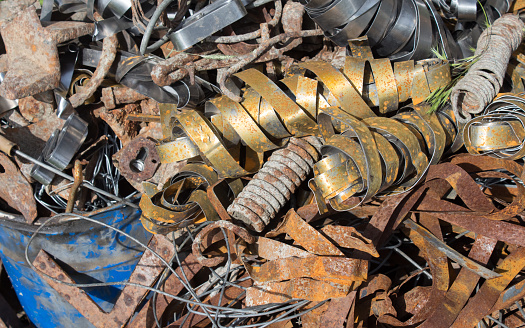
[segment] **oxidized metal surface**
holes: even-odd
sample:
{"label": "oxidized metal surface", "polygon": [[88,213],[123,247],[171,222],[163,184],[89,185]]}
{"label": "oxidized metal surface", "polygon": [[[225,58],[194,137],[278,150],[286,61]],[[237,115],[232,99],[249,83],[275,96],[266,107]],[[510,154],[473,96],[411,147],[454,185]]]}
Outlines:
{"label": "oxidized metal surface", "polygon": [[141,220],[147,230],[154,233],[166,233],[188,225],[198,218],[201,213],[210,221],[220,220],[217,214],[207,196],[206,188],[218,181],[217,173],[207,166],[203,164],[187,164],[166,185],[163,190],[159,191],[155,186],[150,186],[153,188],[145,188],[146,193],[142,195],[140,205],[143,212]]}
{"label": "oxidized metal surface", "polygon": [[216,238],[221,239],[222,235],[219,234],[221,229],[222,228],[227,230],[238,236],[248,243],[251,244],[256,241],[256,237],[252,236],[247,230],[228,221],[224,221],[220,220],[205,227],[194,239],[192,249],[193,254],[200,263],[205,266],[215,266],[226,260],[226,256],[221,256],[208,258],[203,255],[203,250],[210,246],[213,242],[213,238],[208,237],[208,235],[217,236]]}
{"label": "oxidized metal surface", "polygon": [[[68,275],[46,252],[42,250],[33,263],[47,282],[55,289],[86,318],[95,326],[99,328],[106,327],[124,327],[139,304],[143,300],[145,290],[137,286],[130,285],[125,287],[110,313],[103,312],[80,288],[68,285],[75,283]],[[146,286],[152,286],[164,268],[164,263],[151,252],[148,249],[141,258],[130,278],[128,283]],[[158,236],[154,236],[148,245],[155,253],[160,254],[165,261],[170,261],[174,253],[172,243],[164,237]],[[47,275],[59,281],[52,280]]]}
{"label": "oxidized metal surface", "polygon": [[[511,57],[524,32],[502,33],[520,24],[513,15],[494,23],[510,6],[505,0],[457,0],[450,1],[388,0],[235,1],[227,3],[242,11],[243,18],[179,53],[169,42],[170,35],[179,46],[200,39],[198,32],[176,25],[216,26],[200,14],[225,2],[110,0],[106,1],[44,0],[39,14],[24,1],[12,5],[0,0],[1,33],[0,72],[7,71],[7,84],[0,80],[0,89],[33,96],[3,103],[1,150],[14,156],[22,174],[29,168],[17,157],[38,156],[53,130],[61,127],[65,107],[88,123],[87,139],[79,150],[57,147],[74,154],[75,165],[61,165],[68,179],[51,186],[25,181],[15,164],[0,155],[0,177],[6,186],[1,193],[0,209],[24,214],[32,227],[18,214],[3,214],[0,240],[13,229],[34,231],[54,215],[60,225],[71,225],[71,216],[102,211],[116,199],[131,207],[140,198],[142,228],[157,235],[150,245],[166,262],[148,251],[143,256],[120,297],[105,301],[105,295],[88,298],[74,281],[85,272],[73,273],[45,239],[47,253],[39,253],[33,270],[51,274],[45,285],[83,324],[69,318],[71,325],[105,327],[251,327],[255,328],[388,327],[518,327],[524,322],[525,192],[522,158],[525,139],[525,55],[521,46]],[[473,93],[492,103],[465,127],[447,101],[452,87],[469,67],[493,89],[507,91],[493,101],[476,81]],[[508,67],[498,60],[474,57],[459,61],[477,41],[486,23],[492,24],[481,38],[476,55],[496,52],[510,58]],[[105,263],[107,259],[87,254],[80,264]],[[473,156],[446,157],[462,151],[463,141]],[[103,236],[125,232],[104,227]],[[2,248],[2,259],[12,255],[9,247]],[[105,282],[102,294],[116,289]],[[36,312],[24,301],[27,315]],[[464,104],[476,103],[465,94]],[[15,153],[9,140],[21,147]],[[476,70],[478,61],[488,70]],[[50,17],[67,20],[50,23]],[[20,88],[13,85],[21,74]],[[21,8],[18,18],[12,8]],[[75,244],[66,244],[75,253]]]}
{"label": "oxidized metal surface", "polygon": [[523,150],[523,143],[525,139],[524,114],[525,103],[522,94],[504,94],[499,96],[491,103],[487,106],[481,115],[474,118],[466,123],[463,132],[463,137],[467,151],[472,154],[486,154],[490,156],[511,159],[518,159],[525,156],[525,150]]}
{"label": "oxidized metal surface", "polygon": [[345,297],[348,293],[351,287],[347,285],[339,285],[323,281],[318,281],[305,278],[296,279],[282,282],[265,283],[260,285],[256,284],[246,291],[246,306],[254,306],[266,304],[287,302],[292,299],[306,299],[312,301],[322,301],[328,298],[334,298]]}
{"label": "oxidized metal surface", "polygon": [[58,87],[60,76],[60,65],[56,45],[83,35],[92,33],[94,27],[91,23],[69,22],[58,22],[45,27],[41,25],[34,7],[30,6],[17,15],[13,20],[2,27],[0,32],[7,51],[7,73],[0,87],[0,95],[8,99],[17,99],[40,93]]}
{"label": "oxidized metal surface", "polygon": [[[137,315],[129,325],[137,328],[152,327],[156,324],[153,318],[153,302],[151,299]],[[194,276],[198,274],[203,267],[191,253],[182,261],[182,267],[178,267],[175,271],[180,277],[182,275],[182,271],[184,270],[184,274],[188,280],[191,280]],[[184,289],[184,285],[179,278],[172,274],[166,280],[163,285],[165,291],[173,295],[177,295]],[[170,301],[164,297],[158,297],[155,304],[156,313],[158,317],[162,317],[162,315],[169,305]]]}
{"label": "oxidized metal surface", "polygon": [[160,160],[155,147],[156,142],[150,139],[145,138],[139,135],[126,145],[121,151],[119,162],[119,167],[121,172],[126,178],[140,182],[150,179],[155,173],[160,164]]}
{"label": "oxidized metal surface", "polygon": [[127,120],[127,115],[133,113],[138,112],[140,108],[137,104],[127,104],[122,107],[111,110],[108,110],[104,107],[97,108],[94,112],[95,115],[99,117],[107,123],[125,147],[132,139],[138,135],[137,126],[139,125],[135,122]]}
{"label": "oxidized metal surface", "polygon": [[[79,194],[79,189],[84,179],[82,172],[82,165],[80,161],[76,159],[73,170],[73,175],[74,181],[71,187],[71,189],[69,193],[67,204],[65,211],[66,213],[70,213],[73,212],[73,209],[77,200],[78,192]],[[81,207],[83,206],[79,206],[79,208]]]}
{"label": "oxidized metal surface", "polygon": [[37,211],[36,202],[33,195],[33,188],[22,174],[17,167],[7,156],[0,152],[0,183],[3,187],[0,190],[0,197],[10,206],[21,213],[28,222],[31,223],[37,218]]}
{"label": "oxidized metal surface", "polygon": [[[358,121],[339,109],[332,107],[323,110],[320,114],[320,130],[326,142],[320,152],[326,157],[314,166],[315,177],[310,182],[311,190],[319,190],[316,194],[317,204],[323,204],[327,201],[337,210],[349,210],[378,193],[389,193],[394,194],[409,190],[423,177],[429,165],[438,162],[446,148],[452,146],[452,141],[447,145],[444,131],[448,127],[442,125],[437,115],[447,115],[445,110],[427,115],[428,105],[414,106],[413,111],[399,113],[391,119],[373,117]],[[346,128],[339,134],[334,132],[342,121]],[[357,140],[346,136],[357,133]],[[424,139],[420,143],[421,135]]]}
{"label": "oxidized metal surface", "polygon": [[116,34],[103,39],[103,49],[96,69],[88,83],[78,92],[73,95],[69,98],[71,105],[75,108],[83,104],[87,99],[91,97],[101,84],[103,80],[107,75],[116,56],[118,42]]}
{"label": "oxidized metal surface", "polygon": [[485,107],[498,93],[503,84],[506,70],[512,53],[517,49],[525,35],[525,25],[515,14],[507,14],[495,21],[491,28],[484,31],[479,38],[475,54],[479,57],[469,70],[463,79],[462,78],[452,90],[450,97],[454,112],[460,122],[466,123],[473,116],[470,114],[479,114]]}
{"label": "oxidized metal surface", "polygon": [[[251,173],[260,166],[259,159],[263,152],[282,147],[286,138],[292,136],[321,135],[327,140],[330,128],[325,126],[328,122],[326,118],[320,116],[332,106],[340,107],[344,114],[371,119],[376,116],[369,106],[378,107],[379,112],[384,113],[397,110],[399,103],[412,99],[415,104],[422,102],[430,93],[447,84],[450,79],[449,65],[441,62],[418,63],[408,62],[396,63],[393,68],[388,60],[382,59],[347,57],[344,71],[340,72],[328,63],[316,61],[301,64],[291,68],[294,72],[281,81],[295,96],[295,102],[276,84],[257,70],[250,69],[234,75],[246,83],[241,99],[229,95],[215,98],[206,103],[205,109],[206,117],[190,111],[172,116],[176,121],[163,122],[163,129],[169,131],[175,127],[183,131],[182,135],[172,135],[160,145],[166,162],[188,159],[198,155],[225,177],[237,177]],[[397,173],[395,151],[412,152],[412,160],[418,170],[418,179],[424,172],[424,158],[416,156],[418,144],[405,127],[399,134],[412,139],[410,145],[392,147],[380,136],[374,137],[381,146],[379,152],[387,167],[386,181],[382,184],[383,189],[395,181]],[[424,135],[432,138],[432,161],[438,160],[445,147],[441,142],[442,128],[435,116],[426,117],[424,106],[417,112],[425,121],[416,125]],[[246,146],[245,159],[240,159],[246,167],[239,166],[236,154],[230,146],[238,144],[241,139]],[[453,141],[456,133],[451,123],[446,128],[446,132]],[[305,77],[305,68],[318,76],[318,81]],[[377,185],[368,193],[368,198],[377,193]],[[410,169],[409,161],[405,160],[405,170]],[[346,195],[340,197],[339,203],[350,197]],[[408,184],[416,182],[417,178],[404,183]],[[409,142],[405,138],[397,143]],[[373,153],[373,146],[368,152]],[[410,174],[406,171],[402,176]],[[399,115],[399,120],[405,119]],[[443,122],[450,123],[450,119]]]}
{"label": "oxidized metal surface", "polygon": [[[425,211],[425,216],[420,218],[420,223],[424,224],[438,239],[442,238],[437,218],[477,233],[478,235],[469,256],[473,260],[486,263],[494,250],[495,240],[502,240],[509,244],[522,245],[521,241],[513,237],[522,234],[520,226],[504,228],[506,220],[523,210],[521,198],[523,187],[516,183],[518,193],[510,205],[502,209],[496,210],[481,190],[468,185],[475,182],[470,174],[480,175],[487,178],[505,175],[492,170],[501,167],[517,176],[522,176],[523,168],[510,161],[488,158],[463,156],[452,159],[452,164],[448,163],[432,166],[426,179],[426,185],[421,186],[411,193],[405,194],[395,202],[395,207],[414,206],[414,211]],[[498,297],[520,269],[513,271],[507,269],[491,271],[493,275],[498,274],[502,276],[486,280],[482,287],[470,300],[477,304],[464,307],[483,270],[469,265],[462,269],[449,288],[448,281],[442,279],[449,275],[446,263],[441,261],[439,253],[445,248],[427,242],[414,233],[418,228],[414,226],[408,234],[415,244],[425,251],[434,280],[432,290],[424,299],[428,300],[424,308],[413,308],[416,314],[404,324],[413,324],[426,320],[422,326],[427,327],[455,326],[460,327],[473,326],[486,315],[490,313],[491,308]],[[391,214],[382,218],[386,220],[396,228],[406,212],[398,209],[394,213],[390,207],[382,207],[374,217],[381,218],[383,210]],[[465,203],[464,207],[440,198],[451,186]],[[403,324],[389,313],[378,317],[380,322],[397,326]],[[514,265],[521,268],[524,264],[515,262],[518,258],[522,259],[521,255],[508,256],[508,262],[503,261],[500,265]],[[446,305],[435,300],[441,299],[446,294]],[[372,228],[364,233],[372,237]],[[417,191],[431,188],[424,194]],[[416,206],[413,200],[419,199]],[[375,239],[376,247],[379,240]],[[516,250],[518,255],[521,247]]]}
{"label": "oxidized metal surface", "polygon": [[121,87],[111,87],[102,89],[102,95],[101,99],[107,109],[115,109],[116,105],[133,103],[148,98],[145,96],[128,87],[123,86]]}
{"label": "oxidized metal surface", "polygon": [[327,328],[331,327],[335,328],[339,328],[343,327],[346,318],[348,313],[351,309],[355,300],[357,292],[355,291],[349,293],[346,297],[332,300],[329,304],[328,308],[321,318],[319,328]]}
{"label": "oxidized metal surface", "polygon": [[22,116],[30,122],[34,123],[46,118],[48,116],[53,114],[53,105],[38,100],[31,96],[19,99],[19,110]]}
{"label": "oxidized metal surface", "polygon": [[241,221],[253,230],[261,232],[270,222],[290,198],[295,191],[311,172],[313,164],[318,160],[318,152],[322,142],[316,137],[291,138],[287,146],[280,150],[275,151],[259,171],[235,199],[228,208],[228,213],[234,218]]}

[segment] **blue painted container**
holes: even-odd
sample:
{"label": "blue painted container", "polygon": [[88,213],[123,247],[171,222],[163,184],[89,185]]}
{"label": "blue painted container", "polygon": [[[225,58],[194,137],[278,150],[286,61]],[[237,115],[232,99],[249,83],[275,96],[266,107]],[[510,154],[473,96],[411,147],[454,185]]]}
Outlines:
{"label": "blue painted container", "polygon": [[[78,283],[108,282],[127,281],[143,252],[143,248],[139,247],[136,243],[118,232],[94,223],[82,220],[77,220],[64,223],[49,222],[32,241],[29,250],[29,257],[32,262],[42,248],[56,258],[61,266]],[[0,256],[22,306],[32,322],[39,328],[72,327],[95,327],[52,288],[26,263],[24,254],[27,243],[38,227],[26,223],[23,217],[0,212]],[[151,236],[140,224],[140,210],[124,205],[116,205],[91,215],[90,217],[119,229],[146,244]],[[124,286],[110,287],[90,288],[85,290],[102,309],[109,312]]]}

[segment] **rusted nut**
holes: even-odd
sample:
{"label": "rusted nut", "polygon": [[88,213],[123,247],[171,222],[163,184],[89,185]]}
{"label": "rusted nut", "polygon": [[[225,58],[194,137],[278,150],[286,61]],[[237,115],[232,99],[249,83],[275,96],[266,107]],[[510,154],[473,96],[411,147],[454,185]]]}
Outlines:
{"label": "rusted nut", "polygon": [[147,98],[147,96],[141,94],[130,88],[123,86],[117,87],[102,88],[102,95],[101,99],[107,109],[115,109],[116,105],[123,104],[128,104],[136,102]]}
{"label": "rusted nut", "polygon": [[155,147],[156,142],[150,139],[139,136],[131,141],[122,151],[119,161],[119,167],[122,175],[128,179],[140,182],[147,180],[153,177],[160,164],[160,160]]}

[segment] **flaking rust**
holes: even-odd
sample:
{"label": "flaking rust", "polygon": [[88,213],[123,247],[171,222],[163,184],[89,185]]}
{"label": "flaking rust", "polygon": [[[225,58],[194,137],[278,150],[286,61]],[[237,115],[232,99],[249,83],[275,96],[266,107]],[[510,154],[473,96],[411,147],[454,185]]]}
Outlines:
{"label": "flaking rust", "polygon": [[[47,188],[23,176],[31,165],[15,155],[13,160],[0,153],[1,210],[21,213],[29,224],[42,224],[37,216],[64,215],[65,219],[56,224],[69,224],[69,216],[100,213],[114,201],[139,202],[141,227],[155,235],[144,253],[112,310],[106,313],[73,281],[61,259],[47,243],[33,262],[34,268],[59,295],[96,327],[177,328],[233,327],[310,328],[472,327],[487,319],[505,328],[524,324],[515,314],[523,313],[525,252],[525,172],[517,160],[525,157],[525,54],[511,52],[519,46],[524,32],[518,15],[500,17],[509,5],[505,0],[479,2],[491,25],[483,31],[471,71],[458,83],[460,94],[453,90],[452,103],[435,111],[424,101],[456,82],[454,58],[458,49],[447,28],[455,25],[455,38],[471,33],[467,43],[476,42],[475,33],[482,31],[480,22],[465,20],[465,0],[458,0],[448,8],[443,3],[402,0],[361,1],[337,0],[326,6],[289,0],[233,2],[248,15],[181,52],[168,43],[183,20],[198,20],[207,1],[131,1],[127,13],[116,14],[118,1],[44,1],[39,12],[25,0],[14,3],[0,0],[0,31],[7,54],[0,55],[0,73],[7,73],[0,84],[1,134],[36,159],[53,131],[64,123],[58,108],[70,107],[90,125],[87,139],[63,173],[73,176]],[[349,22],[325,29],[328,17],[331,21],[363,19],[364,24],[343,32],[357,35],[349,41],[334,38]],[[408,29],[398,28],[409,7],[417,16]],[[423,58],[432,45],[449,57]],[[464,141],[467,151],[480,156],[448,156],[459,151]],[[463,126],[465,116],[484,113]],[[19,227],[21,216],[5,216]],[[96,24],[85,23],[84,10]],[[499,90],[512,92],[492,99]],[[48,22],[49,17],[66,19],[60,22]],[[111,23],[118,22],[119,31],[111,30]],[[317,14],[331,10],[324,19]],[[438,14],[449,20],[446,27]],[[213,24],[205,18],[199,24]]]}
{"label": "flaking rust", "polygon": [[8,99],[17,99],[37,94],[58,87],[60,76],[60,67],[57,44],[85,35],[93,33],[94,25],[90,23],[72,22],[55,22],[44,28],[41,24],[34,7],[31,6],[21,12],[10,22],[2,26],[0,31],[7,51],[7,72],[3,81],[0,86],[0,95]]}
{"label": "flaking rust", "polygon": [[119,167],[122,174],[128,179],[140,182],[147,180],[154,176],[155,173],[160,164],[160,160],[155,147],[156,141],[139,136],[128,143],[121,151],[119,162]]}
{"label": "flaking rust", "polygon": [[313,164],[317,161],[321,142],[317,137],[306,137],[302,139],[291,138],[289,144],[283,149],[275,151],[268,160],[228,208],[228,213],[234,218],[241,221],[255,231],[261,232],[270,222],[290,198],[295,191],[311,172]]}
{"label": "flaking rust", "polygon": [[0,190],[0,197],[10,206],[21,213],[30,224],[37,218],[37,213],[36,202],[33,195],[33,188],[19,170],[15,163],[12,162],[7,156],[0,152],[0,183],[3,187]]}

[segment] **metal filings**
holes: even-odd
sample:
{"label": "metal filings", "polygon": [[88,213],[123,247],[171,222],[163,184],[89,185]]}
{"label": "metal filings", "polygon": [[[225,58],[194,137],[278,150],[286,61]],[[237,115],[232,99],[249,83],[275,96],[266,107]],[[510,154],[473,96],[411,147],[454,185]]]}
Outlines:
{"label": "metal filings", "polygon": [[287,202],[296,189],[307,177],[311,173],[313,166],[319,157],[319,151],[322,145],[321,140],[313,136],[298,138],[291,137],[285,148],[274,151],[268,160],[228,208],[228,213],[234,218],[243,222],[250,228],[260,233]]}

